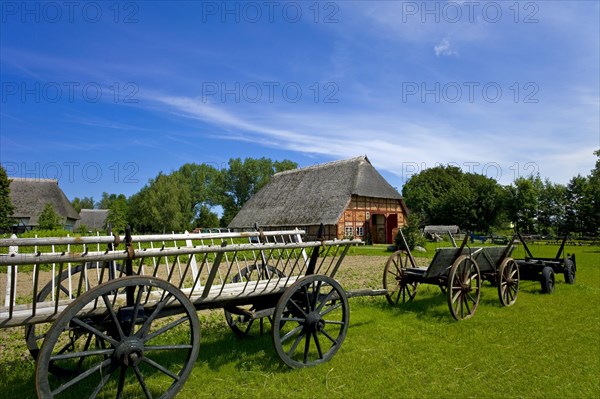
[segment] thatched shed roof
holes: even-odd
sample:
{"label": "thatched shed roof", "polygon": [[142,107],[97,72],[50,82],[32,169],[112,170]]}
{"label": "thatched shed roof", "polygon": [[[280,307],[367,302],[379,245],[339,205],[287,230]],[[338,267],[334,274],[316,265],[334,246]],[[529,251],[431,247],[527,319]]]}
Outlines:
{"label": "thatched shed roof", "polygon": [[251,198],[229,224],[229,228],[250,228],[256,223],[263,227],[288,226],[304,226],[322,223],[329,225],[336,224],[353,195],[380,198],[402,200],[401,196],[374,168],[366,156],[352,158],[283,172],[275,174],[270,182]]}
{"label": "thatched shed roof", "polygon": [[14,207],[13,218],[29,218],[29,225],[34,226],[38,224],[38,218],[44,208],[46,203],[51,203],[56,213],[64,219],[78,220],[79,216],[68,199],[58,185],[58,181],[54,179],[22,178],[9,177],[10,181],[10,198]]}
{"label": "thatched shed roof", "polygon": [[97,230],[106,230],[106,220],[109,211],[106,209],[81,209],[79,214],[80,218],[74,225],[74,229],[76,229],[82,225],[86,227],[87,229],[92,231]]}
{"label": "thatched shed roof", "polygon": [[455,234],[459,233],[460,229],[457,225],[429,225],[424,227],[424,233],[435,234],[444,234],[448,232],[452,233],[450,234]]}

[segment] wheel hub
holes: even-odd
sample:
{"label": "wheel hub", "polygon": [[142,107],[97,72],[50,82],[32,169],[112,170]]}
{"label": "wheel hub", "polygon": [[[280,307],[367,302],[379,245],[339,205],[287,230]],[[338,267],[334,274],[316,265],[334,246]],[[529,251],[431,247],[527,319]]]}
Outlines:
{"label": "wheel hub", "polygon": [[317,312],[311,312],[307,317],[305,321],[305,327],[308,331],[313,332],[321,331],[324,327],[324,323],[322,319],[320,314]]}
{"label": "wheel hub", "polygon": [[139,339],[135,338],[130,338],[120,343],[115,350],[114,355],[121,363],[127,366],[134,366],[138,365],[141,361],[143,356],[144,349],[144,345]]}

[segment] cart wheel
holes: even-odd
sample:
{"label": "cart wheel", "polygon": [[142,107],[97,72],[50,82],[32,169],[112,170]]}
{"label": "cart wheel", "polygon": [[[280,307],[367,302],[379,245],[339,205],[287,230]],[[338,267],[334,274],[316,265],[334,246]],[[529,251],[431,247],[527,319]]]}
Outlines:
{"label": "cart wheel", "polygon": [[280,358],[289,366],[293,368],[312,366],[325,362],[332,358],[340,347],[346,335],[349,323],[349,307],[346,293],[334,279],[321,275],[312,275],[301,278],[287,289],[277,303],[272,328],[272,335],[275,348]]}
{"label": "cart wheel", "polygon": [[[99,266],[94,262],[89,262],[84,265],[86,270],[88,270],[88,275],[78,276],[84,268],[81,264],[72,268],[70,274],[74,299],[94,286],[97,286],[99,280],[107,281],[111,276],[104,270],[105,276],[94,275],[90,270],[100,270],[105,266]],[[48,323],[25,326],[25,338],[29,352],[35,361],[37,359],[41,345],[49,327]],[[41,302],[50,301],[53,293],[56,294],[57,287],[60,295],[64,295],[65,300],[69,298],[69,292],[68,285],[69,273],[66,269],[56,279],[54,285],[50,282],[43,287],[38,293],[36,301]],[[73,371],[59,367],[52,362],[49,366],[50,373],[59,376],[64,376],[68,375]],[[115,271],[118,275],[122,275],[122,268],[120,264],[115,264]],[[93,339],[93,334],[84,332],[89,339],[94,341],[94,345],[101,344]],[[79,287],[80,281],[82,286]],[[67,347],[66,351],[70,350]]]}
{"label": "cart wheel", "polygon": [[[69,392],[74,396],[94,398],[106,394],[120,398],[126,388],[128,397],[150,397],[171,398],[180,390],[191,371],[199,351],[199,323],[194,306],[182,292],[166,281],[151,277],[129,276],[103,283],[77,298],[61,313],[48,332],[39,353],[36,369],[36,389],[39,397],[50,398]],[[67,378],[56,378],[48,374],[51,363],[73,372]],[[91,346],[88,332],[103,345]],[[129,297],[128,305],[125,300],[125,296]]]}
{"label": "cart wheel", "polygon": [[[233,314],[224,307],[224,312],[227,324],[236,335],[241,338],[249,337],[254,334],[252,327],[255,323],[255,320],[258,320],[258,334],[262,335],[265,329],[265,318],[272,324],[272,317],[264,317],[256,319],[249,318],[248,316]],[[231,279],[233,283],[262,280],[272,278],[278,278],[285,277],[285,273],[270,265],[263,266],[254,264],[244,268]],[[249,305],[248,310],[251,312],[258,310],[255,305]]]}
{"label": "cart wheel", "polygon": [[389,258],[385,267],[383,279],[383,286],[387,291],[386,298],[391,305],[397,305],[399,302],[404,303],[413,300],[416,295],[418,284],[417,282],[407,281],[407,277],[404,270],[409,267],[410,263],[408,253],[407,251],[401,250],[393,253]]}
{"label": "cart wheel", "polygon": [[555,274],[553,269],[549,266],[545,266],[542,270],[541,283],[541,287],[542,293],[546,293],[549,294],[553,293],[555,284]]}
{"label": "cart wheel", "polygon": [[566,258],[568,259],[565,259],[564,268],[565,266],[564,274],[565,282],[568,284],[574,284],[575,280],[576,274],[575,266],[573,262],[570,258]]}
{"label": "cart wheel", "polygon": [[498,294],[500,301],[503,306],[512,306],[516,301],[519,289],[519,283],[520,277],[518,265],[512,258],[506,258],[501,264],[499,268],[497,281],[499,281],[498,288]]}
{"label": "cart wheel", "polygon": [[450,271],[448,280],[447,299],[452,316],[457,320],[467,319],[473,316],[479,303],[481,283],[481,277],[478,265],[473,259],[467,256],[463,255],[454,262]]}

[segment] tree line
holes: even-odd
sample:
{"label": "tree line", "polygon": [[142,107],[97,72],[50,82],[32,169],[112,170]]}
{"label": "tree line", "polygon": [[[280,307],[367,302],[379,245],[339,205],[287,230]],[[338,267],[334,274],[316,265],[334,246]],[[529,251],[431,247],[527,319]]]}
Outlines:
{"label": "tree line", "polygon": [[569,233],[581,236],[598,236],[600,227],[600,151],[596,151],[597,160],[594,168],[588,176],[576,175],[565,185],[553,183],[547,179],[543,180],[538,176],[519,177],[511,185],[503,186],[493,179],[481,175],[463,172],[460,168],[453,166],[440,166],[424,170],[410,178],[403,187],[402,193],[405,201],[412,214],[413,223],[437,225],[457,225],[468,230],[488,234],[509,228],[515,228],[524,233],[550,235],[558,235]]}
{"label": "tree line", "polygon": [[[539,176],[519,177],[509,186],[502,186],[495,180],[479,174],[466,173],[456,166],[439,166],[424,170],[410,178],[403,187],[402,194],[411,214],[409,220],[411,224],[458,224],[462,229],[488,234],[514,227],[524,233],[558,235],[568,232],[582,236],[598,236],[600,225],[600,151],[596,151],[597,160],[594,168],[588,176],[574,176],[567,185],[556,184]],[[104,193],[97,203],[92,197],[74,198],[72,203],[78,213],[82,209],[108,209],[107,221],[114,231],[122,232],[128,224],[138,233],[181,231],[201,227],[226,227],[248,199],[268,182],[274,173],[297,168],[297,164],[289,160],[275,161],[264,157],[259,159],[249,158],[231,158],[225,168],[218,169],[211,165],[188,163],[168,174],[160,173],[129,198],[122,194]],[[9,183],[4,169],[0,167],[0,230],[10,230],[12,208],[9,197]],[[44,228],[58,227],[60,222],[47,205],[39,219]],[[215,210],[219,208],[223,211],[220,218]]]}
{"label": "tree line", "polygon": [[[274,173],[297,168],[297,163],[288,160],[276,161],[264,157],[259,159],[251,158],[231,158],[225,168],[218,169],[212,165],[188,163],[168,174],[160,173],[152,179],[138,192],[127,198],[125,195],[104,193],[99,201],[95,202],[92,197],[74,198],[72,203],[77,211],[86,208],[108,209],[107,223],[111,225],[113,231],[123,231],[128,224],[136,232],[165,232],[191,230],[196,227],[226,227],[248,199],[268,182]],[[220,218],[215,211],[219,207],[223,210]]]}

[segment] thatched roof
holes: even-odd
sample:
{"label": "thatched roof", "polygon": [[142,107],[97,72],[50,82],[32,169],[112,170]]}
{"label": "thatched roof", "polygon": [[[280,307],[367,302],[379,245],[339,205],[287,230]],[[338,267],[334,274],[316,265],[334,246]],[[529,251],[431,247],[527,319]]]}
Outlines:
{"label": "thatched roof", "polygon": [[452,234],[456,234],[460,231],[458,226],[456,225],[429,225],[424,227],[424,233],[435,234],[446,234],[448,231]]}
{"label": "thatched roof", "polygon": [[79,214],[80,218],[74,225],[74,229],[76,229],[82,225],[86,227],[87,229],[92,231],[97,230],[106,230],[106,219],[108,215],[108,209],[81,209]]}
{"label": "thatched roof", "polygon": [[229,224],[229,228],[250,228],[256,223],[263,227],[286,226],[304,226],[322,223],[329,225],[336,224],[351,199],[351,195],[402,200],[401,196],[374,168],[366,156],[361,156],[355,158],[316,165],[275,174],[270,182],[251,198]]}
{"label": "thatched roof", "polygon": [[58,181],[54,179],[22,178],[9,177],[10,181],[10,197],[11,201],[14,206],[13,218],[29,218],[29,225],[34,226],[38,224],[38,218],[47,202],[51,203],[55,211],[63,220],[67,219],[78,220],[79,216],[68,199],[58,185]]}

